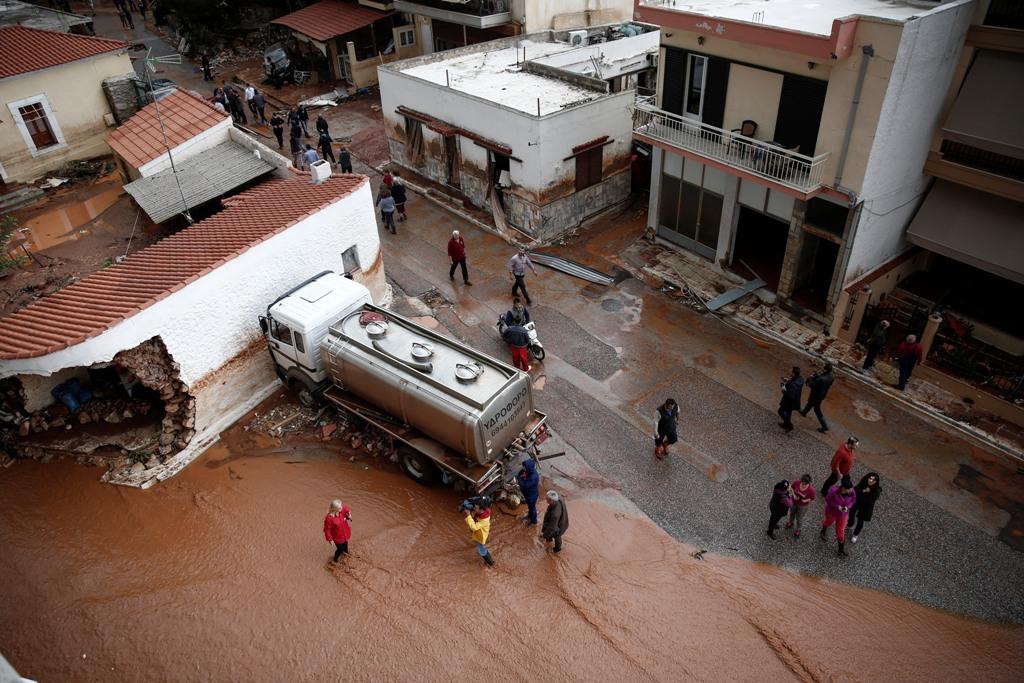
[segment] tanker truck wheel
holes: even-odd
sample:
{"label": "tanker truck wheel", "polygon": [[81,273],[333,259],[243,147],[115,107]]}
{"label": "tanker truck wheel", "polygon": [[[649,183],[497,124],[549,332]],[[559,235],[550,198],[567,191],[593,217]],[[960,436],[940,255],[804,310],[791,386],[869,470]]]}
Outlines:
{"label": "tanker truck wheel", "polygon": [[406,475],[418,483],[425,485],[431,485],[440,481],[440,471],[432,461],[411,447],[402,445],[397,448],[399,465]]}
{"label": "tanker truck wheel", "polygon": [[301,380],[297,379],[293,379],[290,383],[290,387],[298,397],[299,401],[304,407],[312,409],[320,407],[321,401],[318,394],[314,388],[309,386]]}

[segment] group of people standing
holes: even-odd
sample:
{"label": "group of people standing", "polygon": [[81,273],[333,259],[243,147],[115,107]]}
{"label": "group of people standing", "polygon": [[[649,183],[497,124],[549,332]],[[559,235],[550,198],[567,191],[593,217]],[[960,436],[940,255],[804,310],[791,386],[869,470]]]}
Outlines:
{"label": "group of people standing", "polygon": [[406,186],[400,175],[400,170],[386,170],[383,176],[377,199],[376,206],[380,210],[382,222],[386,230],[397,235],[396,222],[404,222],[407,218],[406,208],[407,194]]}
{"label": "group of people standing", "polygon": [[[850,436],[837,450],[831,461],[831,471],[820,489],[820,493],[825,502],[824,515],[819,536],[823,541],[827,540],[828,529],[834,525],[839,556],[848,556],[845,549],[848,530],[852,530],[852,542],[856,543],[866,523],[871,521],[875,505],[881,493],[880,476],[875,472],[868,472],[855,487],[850,476],[854,460],[854,452],[860,441],[854,436]],[[794,538],[799,538],[802,530],[802,521],[807,509],[817,497],[810,474],[803,474],[797,482],[782,480],[774,486],[769,506],[770,513],[767,534],[774,541],[780,520],[788,516],[785,529],[793,529]]]}
{"label": "group of people standing", "polygon": [[[114,6],[117,12],[123,28],[132,30],[135,28],[133,18],[131,13],[135,11],[139,12],[141,18],[145,23],[148,6],[147,0],[114,0]],[[90,2],[90,8],[95,16],[94,2]],[[70,12],[70,9],[65,10]]]}
{"label": "group of people standing", "polygon": [[[250,85],[245,88],[240,96],[230,84],[226,84],[221,88],[214,88],[213,99],[214,107],[224,113],[229,113],[236,124],[248,125],[248,117],[246,113],[247,108],[252,115],[255,122],[265,125],[267,121],[265,114],[266,100],[264,93]],[[204,54],[204,75],[209,69],[208,58]]]}
{"label": "group of people standing", "polygon": [[[904,391],[912,375],[914,368],[923,361],[924,353],[923,347],[915,334],[908,334],[898,346],[894,359],[897,363],[898,371],[897,390]],[[883,319],[876,324],[866,343],[866,353],[862,369],[867,373],[872,372],[878,355],[884,351],[887,345],[890,321]]]}

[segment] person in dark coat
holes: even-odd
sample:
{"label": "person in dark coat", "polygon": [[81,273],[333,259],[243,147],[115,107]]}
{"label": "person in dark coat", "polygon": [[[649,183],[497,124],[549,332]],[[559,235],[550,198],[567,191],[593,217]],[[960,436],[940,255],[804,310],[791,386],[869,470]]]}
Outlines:
{"label": "person in dark coat", "polygon": [[812,374],[807,383],[809,393],[806,405],[800,412],[802,416],[806,417],[809,411],[813,409],[820,424],[818,431],[825,434],[829,429],[821,408],[822,403],[826,397],[830,388],[834,381],[832,363],[826,362],[821,372]]}
{"label": "person in dark coat", "polygon": [[210,60],[208,54],[204,52],[201,56],[201,63],[204,81],[214,81],[211,69]]}
{"label": "person in dark coat", "polygon": [[539,497],[540,487],[540,475],[536,468],[537,464],[533,458],[528,458],[522,464],[521,469],[517,477],[517,482],[528,507],[528,513],[525,518],[528,520],[528,525],[532,526],[536,525],[538,520],[536,504]]}
{"label": "person in dark coat", "polygon": [[532,370],[527,351],[529,344],[529,334],[525,327],[517,325],[513,325],[505,328],[502,334],[504,341],[509,344],[512,356],[512,364],[518,369],[528,372]]}
{"label": "person in dark coat", "polygon": [[258,115],[259,121],[261,125],[265,125],[267,122],[265,115],[266,100],[263,91],[255,90],[251,105],[256,115]]}
{"label": "person in dark coat", "polygon": [[679,412],[679,407],[674,399],[668,399],[657,409],[658,415],[657,431],[655,439],[655,454],[657,458],[662,459],[668,455],[669,446],[677,442],[677,428]]}
{"label": "person in dark coat", "polygon": [[847,522],[847,531],[853,527],[852,542],[857,543],[858,537],[862,531],[865,523],[871,521],[875,504],[881,492],[880,477],[876,472],[869,472],[860,481],[855,488],[856,496],[856,501],[852,507]]}
{"label": "person in dark coat", "polygon": [[890,325],[889,321],[883,319],[876,325],[869,338],[866,345],[867,350],[863,366],[863,370],[867,371],[873,368],[875,360],[878,354],[883,351],[887,343],[888,331]]}
{"label": "person in dark coat", "polygon": [[569,527],[569,519],[566,505],[557,492],[553,490],[546,494],[548,505],[543,522],[542,535],[546,542],[554,541],[553,552],[560,553],[562,546],[562,537]]}
{"label": "person in dark coat", "polygon": [[298,118],[301,126],[306,138],[310,137],[308,126],[308,121],[309,117],[307,109],[304,105],[299,104],[297,107]]}
{"label": "person in dark coat", "polygon": [[323,159],[330,159],[332,164],[336,164],[336,160],[333,153],[331,145],[331,137],[325,132],[321,132],[319,135],[319,140],[318,144]]}
{"label": "person in dark coat", "polygon": [[318,114],[315,124],[316,131],[320,134],[325,133],[329,133],[329,125],[328,123],[322,114]]}
{"label": "person in dark coat", "polygon": [[782,518],[788,515],[793,505],[793,492],[789,480],[782,480],[775,485],[769,507],[770,513],[770,517],[767,531],[767,535],[772,539],[776,539],[775,533]]}
{"label": "person in dark coat", "polygon": [[787,433],[794,429],[791,419],[792,412],[800,409],[801,398],[804,385],[804,381],[799,367],[793,366],[790,378],[783,378],[781,385],[782,395],[778,411],[779,416],[784,420],[779,424]]}
{"label": "person in dark coat", "polygon": [[343,145],[340,150],[339,155],[339,163],[342,173],[350,174],[353,173],[353,169],[350,150],[348,149],[347,145]]}
{"label": "person in dark coat", "polygon": [[396,169],[393,173],[391,188],[392,194],[395,199],[397,219],[400,222],[404,222],[407,218],[405,206],[407,200],[406,187],[400,176],[400,172]]}
{"label": "person in dark coat", "polygon": [[523,304],[519,297],[513,298],[513,306],[504,316],[505,325],[526,325],[532,320],[528,310]]}
{"label": "person in dark coat", "polygon": [[276,138],[277,138],[279,149],[283,149],[283,138],[285,119],[281,116],[280,112],[275,112],[270,120],[270,124]]}

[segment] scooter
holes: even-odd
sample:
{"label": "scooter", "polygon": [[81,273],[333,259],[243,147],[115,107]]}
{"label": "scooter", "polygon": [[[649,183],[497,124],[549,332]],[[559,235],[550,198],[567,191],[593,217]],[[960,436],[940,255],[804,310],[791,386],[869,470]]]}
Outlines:
{"label": "scooter", "polygon": [[[534,322],[531,321],[523,326],[527,330],[529,340],[528,349],[531,356],[537,361],[543,361],[545,354],[543,344],[539,341]],[[502,336],[507,326],[504,316],[499,316],[497,324],[499,335]]]}

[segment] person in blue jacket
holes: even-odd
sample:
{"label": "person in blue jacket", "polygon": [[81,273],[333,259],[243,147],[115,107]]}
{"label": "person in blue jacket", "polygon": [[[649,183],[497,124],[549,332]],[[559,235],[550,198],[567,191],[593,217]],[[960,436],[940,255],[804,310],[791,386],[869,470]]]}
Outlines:
{"label": "person in blue jacket", "polygon": [[529,458],[522,463],[521,469],[517,477],[517,482],[524,496],[525,501],[528,507],[528,512],[527,517],[529,526],[536,525],[538,520],[536,504],[539,497],[540,479],[539,473],[536,468],[536,462],[531,458]]}

